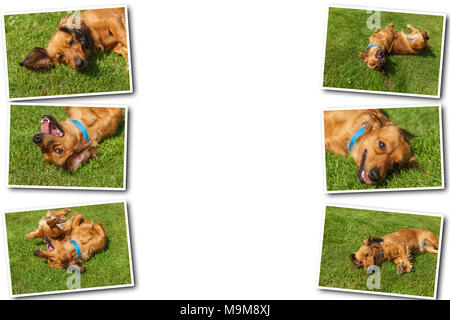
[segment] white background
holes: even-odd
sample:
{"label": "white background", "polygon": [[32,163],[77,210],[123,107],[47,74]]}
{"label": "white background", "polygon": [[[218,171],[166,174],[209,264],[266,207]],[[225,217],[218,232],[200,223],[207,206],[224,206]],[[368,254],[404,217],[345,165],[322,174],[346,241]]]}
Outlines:
{"label": "white background", "polygon": [[[50,103],[120,104],[129,106],[128,191],[122,192],[51,190],[22,190],[0,187],[1,211],[107,200],[128,199],[136,288],[54,295],[50,299],[85,298],[134,299],[393,299],[388,297],[317,290],[324,204],[331,203],[415,211],[447,215],[449,199],[448,190],[325,195],[323,183],[323,152],[320,116],[322,107],[411,105],[443,103],[444,135],[447,124],[445,66],[441,99],[432,99],[325,91],[320,89],[326,13],[328,4],[371,5],[373,1],[328,2],[324,1],[299,1],[229,0],[179,1],[161,0],[157,1],[128,1],[129,11],[135,93],[125,95],[54,99]],[[376,7],[448,13],[450,6],[441,1],[395,1],[379,0]],[[61,1],[16,1],[2,2],[3,12],[67,8]],[[446,261],[447,246],[444,229],[440,276],[439,299],[450,298]],[[5,245],[0,243],[0,298],[9,298]],[[0,131],[0,149],[5,154],[0,159],[1,181],[6,181],[7,123],[4,119],[4,129]],[[2,118],[7,119],[6,86],[4,75],[0,79],[0,99],[3,103]],[[113,1],[77,0],[77,7],[125,3]]]}

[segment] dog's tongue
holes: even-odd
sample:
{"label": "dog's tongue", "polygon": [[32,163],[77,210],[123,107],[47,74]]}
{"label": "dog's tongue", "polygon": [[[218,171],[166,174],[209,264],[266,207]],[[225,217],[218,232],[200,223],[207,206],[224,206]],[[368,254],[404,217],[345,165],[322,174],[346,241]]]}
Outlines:
{"label": "dog's tongue", "polygon": [[42,121],[41,126],[41,132],[46,133],[50,133],[50,122],[48,121]]}
{"label": "dog's tongue", "polygon": [[52,246],[47,243],[46,245],[47,249],[47,251],[53,251],[54,249]]}

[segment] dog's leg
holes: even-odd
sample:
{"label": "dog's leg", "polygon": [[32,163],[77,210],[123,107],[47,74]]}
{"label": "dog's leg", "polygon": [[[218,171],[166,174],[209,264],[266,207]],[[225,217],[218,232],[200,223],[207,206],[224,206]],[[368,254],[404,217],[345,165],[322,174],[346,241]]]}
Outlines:
{"label": "dog's leg", "polygon": [[114,52],[118,54],[123,56],[125,59],[127,64],[127,68],[129,68],[128,63],[128,52],[127,48],[120,43],[119,43],[111,50]]}
{"label": "dog's leg", "polygon": [[406,244],[398,248],[399,258],[398,258],[401,262],[406,272],[410,272],[411,271],[413,266],[409,259],[409,250]]}
{"label": "dog's leg", "polygon": [[25,237],[29,238],[30,239],[39,238],[41,237],[41,233],[40,229],[37,229],[25,235]]}
{"label": "dog's leg", "polygon": [[408,23],[407,28],[411,31],[413,32],[411,33],[420,33],[420,31],[409,24]]}
{"label": "dog's leg", "polygon": [[397,274],[401,274],[404,273],[405,269],[404,270],[403,260],[402,262],[401,258],[398,258],[394,260],[394,262],[397,266]]}
{"label": "dog's leg", "polygon": [[424,240],[423,242],[424,248],[425,251],[430,252],[438,255],[439,243],[434,234],[430,232]]}

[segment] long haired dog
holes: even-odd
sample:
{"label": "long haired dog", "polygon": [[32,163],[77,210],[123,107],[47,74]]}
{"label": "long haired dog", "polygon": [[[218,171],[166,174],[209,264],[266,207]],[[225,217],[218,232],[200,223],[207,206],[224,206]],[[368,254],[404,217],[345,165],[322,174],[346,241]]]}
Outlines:
{"label": "long haired dog", "polygon": [[386,69],[387,59],[386,55],[417,55],[422,53],[423,51],[431,49],[427,42],[429,39],[429,34],[426,30],[422,32],[408,24],[407,28],[412,32],[406,35],[403,31],[399,32],[394,32],[394,24],[391,22],[384,30],[376,29],[369,39],[369,44],[365,51],[360,52],[360,57],[369,68],[383,73],[384,75]]}
{"label": "long haired dog", "polygon": [[54,239],[61,239],[65,237],[65,230],[66,216],[72,211],[69,209],[62,209],[64,210],[53,211],[49,211],[46,215],[42,217],[40,221],[37,229],[25,235],[26,237],[31,239],[48,237]]}
{"label": "long haired dog", "polygon": [[70,172],[77,170],[81,164],[92,158],[97,158],[97,147],[104,139],[113,136],[122,120],[123,114],[123,108],[79,107],[65,107],[68,117],[65,121],[58,121],[50,115],[44,115],[41,120],[41,132],[34,135],[33,142],[39,146],[46,161],[54,164],[65,169]]}
{"label": "long haired dog", "polygon": [[52,67],[56,64],[65,64],[70,65],[73,69],[78,71],[86,69],[89,65],[89,57],[91,53],[98,53],[102,51],[113,51],[123,56],[128,64],[127,34],[126,27],[125,8],[113,8],[109,9],[103,9],[85,10],[79,15],[67,17],[63,18],[60,23],[56,32],[51,39],[46,48],[35,47],[19,65],[32,69],[48,69]]}
{"label": "long haired dog", "polygon": [[400,274],[411,271],[413,266],[410,259],[410,254],[429,252],[436,254],[438,253],[439,243],[435,236],[432,232],[422,229],[402,229],[396,232],[386,235],[380,238],[370,237],[364,240],[364,244],[360,247],[358,251],[350,255],[351,262],[358,268],[363,267],[367,269],[370,266],[375,265],[379,266],[384,260],[394,261],[397,266],[397,273]]}
{"label": "long haired dog", "polygon": [[34,253],[35,256],[46,260],[49,265],[55,268],[61,269],[73,266],[78,267],[81,273],[85,273],[85,269],[81,264],[89,259],[95,254],[103,250],[106,244],[106,233],[101,223],[99,222],[94,223],[90,220],[82,217],[80,213],[76,212],[65,224],[66,236],[60,240],[54,240],[47,236],[43,238],[48,250],[36,250]]}
{"label": "long haired dog", "polygon": [[365,184],[374,184],[383,181],[386,177],[388,173],[397,171],[402,168],[417,167],[418,165],[416,157],[412,155],[411,147],[409,141],[414,136],[391,121],[379,110],[375,109],[361,109],[363,110],[324,111],[325,148],[335,154],[344,156],[348,153],[353,157],[359,167],[357,174],[358,179]]}

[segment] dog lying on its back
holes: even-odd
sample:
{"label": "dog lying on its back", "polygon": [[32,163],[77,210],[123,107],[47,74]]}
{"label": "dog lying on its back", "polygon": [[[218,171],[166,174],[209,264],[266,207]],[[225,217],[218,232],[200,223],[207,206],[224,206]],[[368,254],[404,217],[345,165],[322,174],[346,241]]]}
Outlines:
{"label": "dog lying on its back", "polygon": [[411,30],[411,34],[405,34],[403,31],[399,32],[394,32],[394,24],[391,22],[384,30],[376,29],[369,39],[369,44],[365,51],[359,53],[360,57],[369,68],[380,72],[385,73],[387,61],[386,54],[397,55],[418,55],[424,51],[432,48],[428,44],[429,34],[426,30],[422,32],[408,24],[407,28]]}
{"label": "dog lying on its back", "polygon": [[438,253],[439,243],[434,234],[429,231],[421,229],[402,229],[398,231],[387,235],[380,238],[370,237],[364,241],[364,245],[360,247],[358,251],[350,255],[351,262],[358,268],[362,267],[367,268],[373,265],[379,265],[385,260],[395,261],[397,268],[397,274],[411,271],[413,267],[410,258],[410,253],[419,253],[430,252],[436,254]]}
{"label": "dog lying on its back", "polygon": [[54,164],[65,169],[70,172],[77,170],[81,164],[92,158],[97,158],[97,146],[105,139],[114,135],[123,118],[123,108],[83,107],[64,107],[67,111],[68,117],[65,121],[58,121],[50,115],[44,115],[41,120],[41,132],[34,135],[33,142],[39,146],[46,161]]}
{"label": "dog lying on its back", "polygon": [[375,109],[362,109],[358,110],[324,111],[325,145],[326,149],[336,154],[344,156],[348,153],[353,157],[359,167],[357,174],[358,179],[365,184],[374,184],[383,181],[388,173],[397,171],[403,168],[417,167],[418,165],[416,158],[412,153],[409,139],[414,137],[414,136],[391,121],[379,110]]}
{"label": "dog lying on its back", "polygon": [[70,65],[73,69],[78,71],[83,70],[89,67],[89,55],[92,53],[98,53],[102,51],[113,51],[123,56],[128,64],[128,56],[125,8],[111,8],[107,9],[101,9],[85,10],[78,16],[72,16],[63,18],[60,23],[56,32],[53,36],[46,48],[35,47],[19,65],[32,69],[48,69],[52,67],[56,64],[65,64]]}
{"label": "dog lying on its back", "polygon": [[90,220],[82,217],[80,213],[74,213],[70,219],[64,222],[62,226],[55,227],[53,223],[53,218],[66,215],[70,212],[70,208],[63,210],[50,212],[40,220],[38,229],[26,235],[29,238],[42,238],[46,245],[47,250],[36,250],[33,255],[46,260],[49,265],[55,268],[67,268],[71,266],[77,266],[81,273],[85,273],[85,269],[81,264],[88,260],[95,254],[103,250],[106,244],[106,232],[100,222],[94,223]]}

